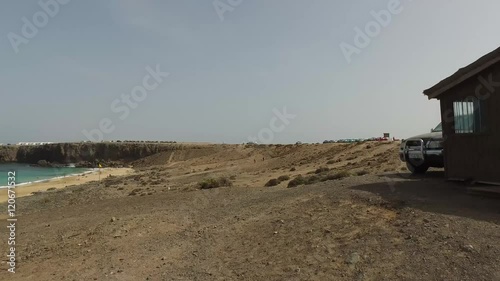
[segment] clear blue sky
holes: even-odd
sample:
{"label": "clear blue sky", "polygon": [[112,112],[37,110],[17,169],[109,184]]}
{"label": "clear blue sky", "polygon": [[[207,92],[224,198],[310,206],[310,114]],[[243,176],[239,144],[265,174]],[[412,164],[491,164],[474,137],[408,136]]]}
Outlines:
{"label": "clear blue sky", "polygon": [[[104,117],[112,120],[115,130],[105,135],[105,139],[123,139],[203,141],[234,143],[244,142],[264,128],[268,128],[274,109],[285,107],[296,116],[284,130],[275,134],[274,143],[305,142],[319,142],[328,139],[380,136],[385,131],[402,138],[429,131],[440,121],[438,101],[428,101],[422,91],[486,53],[500,46],[499,18],[500,2],[495,0],[483,1],[419,1],[401,0],[401,12],[392,16],[392,20],[348,63],[339,47],[342,42],[354,44],[355,26],[363,29],[373,18],[371,11],[387,10],[389,0],[364,1],[298,0],[244,0],[231,11],[224,13],[222,22],[211,1],[184,0],[180,1],[73,1],[59,7],[59,12],[25,44],[20,44],[16,55],[8,36],[9,32],[22,36],[23,16],[33,22],[33,15],[42,9],[37,1],[2,1],[0,11],[0,89],[2,100],[0,112],[0,143],[27,141],[76,141],[86,139],[81,130],[95,129]],[[146,66],[157,66],[171,74],[123,120],[109,108],[113,101],[142,83]]]}

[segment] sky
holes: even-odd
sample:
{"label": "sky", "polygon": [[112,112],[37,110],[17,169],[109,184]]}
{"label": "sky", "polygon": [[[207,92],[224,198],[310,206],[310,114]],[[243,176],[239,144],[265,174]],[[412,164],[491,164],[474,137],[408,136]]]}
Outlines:
{"label": "sky", "polygon": [[408,0],[339,1],[325,0],[274,0],[158,1],[42,0],[38,1],[3,1],[0,5],[0,96],[0,143],[15,143],[23,141],[43,141],[64,142],[88,140],[168,140],[197,142],[238,143],[251,141],[275,143],[318,142],[331,139],[376,137],[388,132],[399,139],[427,132],[440,122],[439,102],[427,99],[422,92],[469,63],[500,46],[500,18],[496,13],[500,8],[500,2],[495,0],[414,1]]}

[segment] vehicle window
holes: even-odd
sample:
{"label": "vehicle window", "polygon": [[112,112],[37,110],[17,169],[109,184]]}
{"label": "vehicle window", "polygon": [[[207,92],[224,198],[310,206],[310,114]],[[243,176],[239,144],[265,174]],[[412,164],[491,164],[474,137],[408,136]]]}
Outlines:
{"label": "vehicle window", "polygon": [[435,132],[442,132],[442,123],[441,123],[432,131]]}

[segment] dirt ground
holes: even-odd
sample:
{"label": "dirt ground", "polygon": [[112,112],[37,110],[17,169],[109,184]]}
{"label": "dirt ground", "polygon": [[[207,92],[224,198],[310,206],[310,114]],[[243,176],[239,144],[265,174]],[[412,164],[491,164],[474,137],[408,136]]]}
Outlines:
{"label": "dirt ground", "polygon": [[[209,146],[205,149],[170,152],[152,156],[134,163],[136,170],[132,175],[107,178],[101,188],[94,182],[46,192],[18,199],[16,245],[18,260],[15,274],[7,273],[6,253],[0,274],[0,280],[500,280],[500,200],[467,194],[465,184],[446,182],[442,171],[434,170],[421,177],[409,176],[397,155],[398,143],[365,143],[341,145],[260,146],[228,145]],[[313,175],[319,167],[329,167],[331,173],[347,170],[349,177],[287,188],[287,181],[273,187],[263,187],[268,180],[282,176]],[[202,190],[197,185],[202,179],[220,176],[231,178],[233,186]],[[0,240],[0,249],[8,250],[6,230]],[[1,219],[7,224],[5,215]],[[3,203],[0,208],[8,209]]]}

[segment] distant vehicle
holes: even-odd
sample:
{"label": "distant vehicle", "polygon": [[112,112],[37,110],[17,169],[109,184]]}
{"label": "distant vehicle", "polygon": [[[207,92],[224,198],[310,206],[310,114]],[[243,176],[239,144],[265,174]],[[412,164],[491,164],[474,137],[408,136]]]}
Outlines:
{"label": "distant vehicle", "polygon": [[406,162],[407,169],[414,174],[425,174],[430,167],[436,167],[440,168],[444,167],[443,141],[442,124],[439,124],[436,128],[431,130],[431,133],[416,136],[402,141],[399,152],[399,154],[401,161]]}

